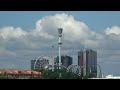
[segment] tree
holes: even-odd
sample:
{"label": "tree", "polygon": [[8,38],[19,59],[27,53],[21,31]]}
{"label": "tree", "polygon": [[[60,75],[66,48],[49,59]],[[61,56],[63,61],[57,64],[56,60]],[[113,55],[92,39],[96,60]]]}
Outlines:
{"label": "tree", "polygon": [[0,79],[7,79],[7,77],[8,73],[6,72],[2,72],[4,73],[0,73]]}
{"label": "tree", "polygon": [[66,69],[55,69],[54,71],[50,70],[44,70],[42,73],[42,77],[46,79],[80,79],[82,78],[78,75],[72,72],[67,72]]}

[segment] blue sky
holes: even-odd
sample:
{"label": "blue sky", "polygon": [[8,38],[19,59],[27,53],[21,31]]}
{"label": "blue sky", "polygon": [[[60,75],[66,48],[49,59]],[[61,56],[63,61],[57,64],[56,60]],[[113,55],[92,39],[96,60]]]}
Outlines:
{"label": "blue sky", "polygon": [[8,26],[12,26],[10,25],[17,27],[21,26],[23,29],[28,30],[35,28],[35,22],[39,19],[45,16],[57,14],[55,13],[66,13],[74,16],[76,20],[79,20],[85,22],[89,27],[95,31],[100,31],[106,28],[106,27],[110,27],[114,25],[120,25],[120,20],[117,18],[120,18],[120,12],[118,11],[0,11],[0,27]]}
{"label": "blue sky", "polygon": [[[0,11],[0,68],[7,68],[26,69],[30,69],[30,60],[35,58],[41,55],[51,55],[51,45],[56,45],[55,48],[54,54],[57,55],[58,51],[57,46],[57,36],[56,27],[58,27],[61,23],[61,25],[64,29],[63,34],[63,46],[62,46],[64,55],[65,54],[74,56],[74,62],[77,63],[77,53],[83,46],[87,46],[89,48],[97,50],[98,54],[98,64],[100,64],[104,73],[107,75],[108,74],[120,75],[120,72],[116,71],[120,69],[120,42],[119,44],[120,38],[120,12],[118,11]],[[59,18],[61,18],[62,23],[56,20]]]}

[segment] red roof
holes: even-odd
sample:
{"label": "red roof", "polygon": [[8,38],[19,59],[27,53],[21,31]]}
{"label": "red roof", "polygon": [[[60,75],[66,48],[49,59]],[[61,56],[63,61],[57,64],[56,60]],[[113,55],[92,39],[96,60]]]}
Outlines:
{"label": "red roof", "polygon": [[15,74],[41,74],[41,72],[34,71],[30,70],[0,70],[0,73],[4,73]]}

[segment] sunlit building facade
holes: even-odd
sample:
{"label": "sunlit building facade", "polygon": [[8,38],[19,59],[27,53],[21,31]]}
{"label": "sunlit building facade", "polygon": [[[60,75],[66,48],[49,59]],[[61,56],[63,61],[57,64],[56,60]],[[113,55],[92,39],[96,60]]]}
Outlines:
{"label": "sunlit building facade", "polygon": [[96,76],[97,78],[97,52],[91,49],[81,49],[78,53],[78,64],[81,68],[81,75],[84,76],[88,75],[89,74],[93,74],[95,78]]}

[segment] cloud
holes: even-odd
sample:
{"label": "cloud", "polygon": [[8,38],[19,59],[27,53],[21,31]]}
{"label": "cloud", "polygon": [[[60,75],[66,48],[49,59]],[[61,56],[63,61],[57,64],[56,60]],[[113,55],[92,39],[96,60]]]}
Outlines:
{"label": "cloud", "polygon": [[11,51],[5,50],[1,50],[0,48],[0,55],[1,57],[12,56],[16,56],[16,53]]}
{"label": "cloud", "polygon": [[9,27],[3,27],[5,28],[1,28],[0,31],[0,37],[4,39],[4,40],[14,38],[19,38],[26,35],[26,32],[22,30],[22,29],[18,27],[19,28]]}
{"label": "cloud", "polygon": [[114,26],[110,28],[107,28],[105,31],[106,35],[107,35],[111,34],[120,35],[120,27],[118,26]]}
{"label": "cloud", "polygon": [[73,16],[72,15],[68,15],[63,13],[64,14],[57,14],[53,16],[47,16],[42,19],[38,20],[38,22],[36,24],[36,32],[43,33],[43,34],[47,34],[47,35],[55,37],[56,36],[57,38],[57,29],[58,27],[62,27],[63,29],[63,36],[64,40],[70,41],[72,42],[77,41],[79,42],[83,40],[84,39],[91,38],[94,34],[94,32],[90,31],[87,25],[83,22],[82,22],[75,20]]}
{"label": "cloud", "polygon": [[[69,54],[68,49],[73,49],[71,50],[75,52],[79,47],[83,46],[84,43],[81,41],[85,41],[83,40],[88,39],[94,36],[94,32],[90,31],[87,25],[84,22],[76,21],[72,15],[68,15],[63,13],[64,14],[58,14],[50,16],[47,16],[42,18],[36,22],[36,27],[34,30],[27,32],[29,31],[24,30],[20,27],[8,26],[1,28],[0,29],[0,48],[4,48],[5,49],[1,50],[0,54],[6,56],[9,54],[9,56],[20,57],[22,57],[27,58],[23,55],[25,55],[32,58],[33,57],[37,55],[43,55],[41,54],[47,55],[51,55],[51,50],[52,50],[51,46],[54,45],[55,47],[54,49],[56,53],[55,53],[57,56],[58,40],[58,36],[57,29],[58,27],[62,27],[63,29],[63,34],[62,41],[63,43],[62,50],[64,54]],[[11,60],[13,63],[18,62],[16,61],[14,62],[15,61]],[[20,58],[16,58],[19,59],[21,62],[21,59]],[[77,44],[74,44],[75,43]]]}
{"label": "cloud", "polygon": [[8,26],[6,27],[0,28],[0,39],[2,43],[1,44],[3,47],[9,50],[21,50],[25,49],[32,50],[39,49],[39,50],[44,48],[51,47],[49,46],[53,44],[51,43],[55,43],[56,47],[57,47],[58,36],[57,29],[58,27],[62,27],[63,29],[63,37],[62,37],[64,44],[63,48],[67,47],[70,48],[72,47],[75,48],[72,46],[79,47],[79,45],[74,45],[75,42],[80,43],[78,44],[83,45],[84,43],[83,41],[87,39],[93,38],[93,37],[95,34],[95,32],[90,31],[87,25],[83,22],[82,22],[75,20],[73,16],[72,15],[68,15],[63,13],[64,14],[57,14],[52,16],[48,16],[44,17],[36,22],[36,28],[33,30],[29,32],[28,32],[24,30],[19,27],[16,28],[12,26]]}
{"label": "cloud", "polygon": [[[54,55],[58,55],[58,34],[57,29],[58,27],[62,27],[63,28],[63,32],[62,41],[63,42],[62,49],[62,53],[65,54],[72,55],[75,57],[75,61],[73,62],[77,62],[77,53],[81,48],[85,47],[97,50],[98,54],[98,63],[102,64],[100,65],[105,65],[106,62],[114,63],[114,60],[119,63],[120,54],[119,49],[120,51],[120,41],[119,43],[120,37],[120,27],[118,26],[107,27],[103,32],[99,33],[92,30],[87,25],[87,24],[81,21],[76,20],[72,15],[68,15],[64,13],[60,14],[57,14],[43,17],[36,22],[36,27],[34,30],[27,32],[29,31],[24,30],[20,27],[8,26],[1,28],[0,29],[0,56],[5,57],[9,57],[10,60],[11,60],[13,66],[18,68],[19,67],[21,66],[24,61],[24,69],[26,66],[26,68],[30,67],[30,60],[33,59],[38,56],[43,55],[52,55],[52,50],[54,53]],[[5,58],[4,61],[6,60],[6,62],[8,58]],[[56,47],[52,48],[52,46],[53,45]],[[17,63],[18,65],[18,66],[16,65]],[[12,58],[10,58],[11,57],[12,55]],[[19,65],[18,63],[19,61]]]}

